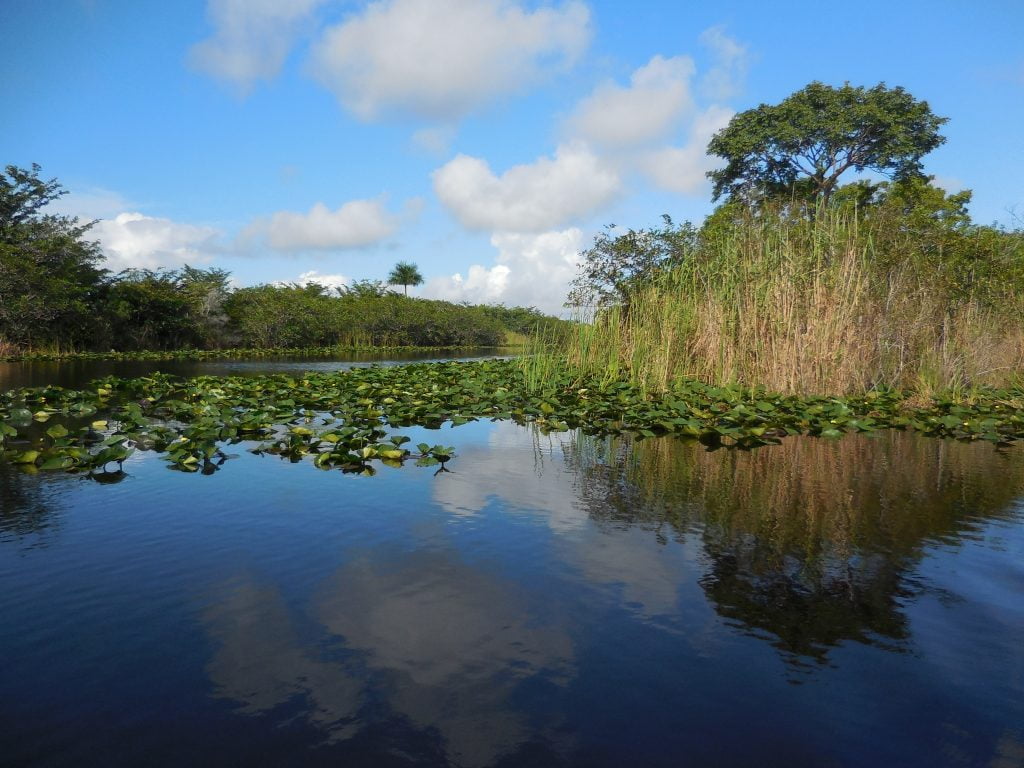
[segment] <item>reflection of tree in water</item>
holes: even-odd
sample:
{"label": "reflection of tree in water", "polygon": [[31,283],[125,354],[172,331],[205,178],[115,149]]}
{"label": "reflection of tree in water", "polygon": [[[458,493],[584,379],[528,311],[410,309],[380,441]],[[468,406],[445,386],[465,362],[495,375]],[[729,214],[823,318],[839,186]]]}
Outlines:
{"label": "reflection of tree in water", "polygon": [[824,660],[828,648],[846,641],[899,644],[909,633],[899,604],[917,588],[907,574],[928,542],[954,542],[986,520],[1012,517],[1011,504],[1024,486],[1024,462],[1019,452],[997,453],[991,446],[942,441],[896,431],[868,436],[851,435],[839,441],[792,437],[780,445],[751,451],[705,451],[699,444],[669,440],[577,440],[567,459],[581,469],[580,491],[594,520],[608,524],[649,525],[661,536],[700,535],[710,566],[700,583],[719,613],[753,635],[765,636],[784,653]]}
{"label": "reflection of tree in water", "polygon": [[38,536],[37,545],[46,545],[46,535],[58,528],[63,507],[53,491],[54,483],[61,484],[68,481],[67,475],[59,478],[37,474],[26,474],[11,465],[0,463],[0,539],[9,537],[22,538]]}

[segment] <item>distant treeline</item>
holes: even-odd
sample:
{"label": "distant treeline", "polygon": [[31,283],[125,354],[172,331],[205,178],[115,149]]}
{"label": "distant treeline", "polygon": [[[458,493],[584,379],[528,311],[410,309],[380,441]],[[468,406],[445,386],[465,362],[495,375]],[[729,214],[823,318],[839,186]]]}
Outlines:
{"label": "distant treeline", "polygon": [[0,319],[0,339],[19,349],[134,350],[294,347],[497,346],[524,339],[539,330],[554,334],[565,322],[531,308],[471,305],[405,297],[380,283],[365,281],[348,290],[332,291],[314,282],[304,285],[264,285],[231,289],[227,271],[186,267],[179,270],[130,270],[111,276],[94,271],[80,273],[89,283],[54,285],[54,289],[62,294],[31,311],[14,314],[5,311]]}
{"label": "distant treeline", "polygon": [[[206,349],[229,347],[422,346],[496,346],[541,332],[546,336],[558,335],[567,323],[531,308],[472,305],[408,298],[379,281],[358,281],[351,286],[334,292],[318,284],[269,285],[232,289],[228,272],[219,269],[129,270],[113,275],[100,267],[104,258],[97,243],[88,239],[91,224],[72,217],[47,213],[47,205],[66,193],[56,180],[41,180],[38,164],[27,170],[9,164],[0,175],[0,355],[29,351],[149,350]],[[410,285],[420,278],[413,265],[398,265],[412,269],[413,276],[397,273]]]}

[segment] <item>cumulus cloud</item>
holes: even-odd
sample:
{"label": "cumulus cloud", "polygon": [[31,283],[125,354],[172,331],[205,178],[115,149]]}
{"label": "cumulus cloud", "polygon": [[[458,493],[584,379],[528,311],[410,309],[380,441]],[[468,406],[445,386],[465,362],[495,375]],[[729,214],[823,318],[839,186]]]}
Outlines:
{"label": "cumulus cloud", "polygon": [[513,92],[541,78],[547,70],[569,68],[586,48],[590,35],[589,13],[584,3],[572,1],[560,7],[541,7],[531,12],[512,0],[377,0],[360,13],[327,30],[313,48],[310,62],[313,75],[336,95],[341,104],[363,120],[371,120],[393,111],[441,121],[454,121],[497,96]]}
{"label": "cumulus cloud", "polygon": [[330,290],[336,290],[348,286],[351,282],[351,278],[342,274],[322,274],[315,270],[311,270],[301,274],[293,280],[283,281],[278,281],[274,284],[283,286],[296,284],[302,286],[306,285],[310,283],[318,284]]}
{"label": "cumulus cloud", "polygon": [[581,101],[566,123],[566,129],[570,135],[582,138],[599,145],[614,147],[633,145],[664,137],[693,106],[690,84],[695,72],[693,60],[685,56],[666,58],[656,55],[645,66],[633,71],[628,88],[612,82],[601,85],[589,96]]}
{"label": "cumulus cloud", "polygon": [[535,234],[503,232],[491,236],[491,244],[499,251],[492,266],[472,265],[464,276],[460,273],[445,277],[430,278],[424,286],[423,295],[427,297],[476,303],[502,303],[521,306],[534,306],[547,313],[558,314],[562,312],[569,284],[576,274],[583,234],[578,228]]}
{"label": "cumulus cloud", "polygon": [[264,239],[270,248],[278,251],[289,252],[312,250],[337,250],[363,247],[379,242],[395,232],[399,223],[399,217],[387,211],[380,200],[352,200],[333,211],[322,203],[317,203],[306,213],[283,211],[275,213],[269,218],[257,219],[242,232],[241,240]]}
{"label": "cumulus cloud", "polygon": [[682,146],[669,146],[643,153],[636,160],[638,169],[660,188],[687,196],[701,192],[706,184],[706,173],[716,166],[718,159],[707,154],[707,144],[714,133],[726,126],[733,115],[732,110],[719,106],[712,106],[700,113],[694,121],[686,144]]}
{"label": "cumulus cloud", "polygon": [[700,37],[700,42],[712,52],[715,64],[702,78],[701,91],[709,98],[716,101],[724,101],[736,96],[746,75],[749,64],[748,50],[742,44],[725,34],[723,27],[717,26],[705,30]]}
{"label": "cumulus cloud", "polygon": [[497,177],[484,160],[460,154],[433,173],[434,190],[441,202],[470,230],[533,232],[553,229],[593,212],[611,201],[619,193],[620,181],[617,172],[582,144],[560,146],[552,158],[542,157],[533,163],[515,166]]}
{"label": "cumulus cloud", "polygon": [[207,15],[214,30],[213,36],[192,46],[188,54],[189,64],[197,70],[233,84],[244,95],[260,80],[270,80],[279,72],[296,38],[313,12],[325,0],[207,0]]}
{"label": "cumulus cloud", "polygon": [[[631,74],[629,86],[611,82],[602,84],[580,102],[563,124],[563,132],[579,145],[593,147],[599,154],[595,166],[615,169],[623,175],[638,174],[662,189],[684,195],[703,194],[706,188],[706,172],[716,167],[717,159],[707,155],[706,146],[712,135],[726,125],[734,113],[720,102],[735,96],[746,74],[749,59],[746,47],[727,35],[721,27],[711,27],[701,34],[700,43],[711,51],[713,65],[700,77],[698,88],[694,86],[697,71],[692,57],[656,55]],[[698,110],[697,98],[708,106]]]}
{"label": "cumulus cloud", "polygon": [[115,272],[129,268],[159,269],[164,268],[178,268],[185,264],[203,263],[210,260],[219,249],[215,241],[221,233],[213,228],[176,222],[169,219],[153,217],[136,212],[123,212],[112,218],[99,221],[89,233],[98,240],[106,257],[104,267]]}

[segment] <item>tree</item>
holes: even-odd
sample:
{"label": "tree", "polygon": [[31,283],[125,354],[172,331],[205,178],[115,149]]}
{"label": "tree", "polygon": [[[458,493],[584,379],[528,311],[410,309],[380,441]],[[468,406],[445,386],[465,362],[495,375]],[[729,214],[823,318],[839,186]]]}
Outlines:
{"label": "tree", "polygon": [[392,293],[396,293],[387,288],[387,284],[377,280],[362,279],[353,281],[349,286],[338,286],[337,291],[339,296],[358,299],[367,298],[381,298]]}
{"label": "tree", "polygon": [[615,234],[615,226],[611,225],[595,236],[593,245],[581,253],[579,272],[573,281],[566,305],[570,307],[594,306],[601,308],[617,304],[628,305],[630,294],[643,283],[652,279],[663,270],[680,263],[696,249],[697,232],[690,223],[676,225],[667,214],[662,216],[664,227],[638,230],[631,229],[621,234]]}
{"label": "tree", "polygon": [[9,165],[0,175],[0,338],[17,345],[29,345],[56,341],[71,345],[91,339],[94,322],[90,316],[92,303],[105,272],[97,266],[102,257],[98,244],[84,239],[92,223],[80,223],[77,218],[43,212],[46,206],[67,193],[55,179],[45,181],[40,178],[40,165],[33,164],[31,170]]}
{"label": "tree", "polygon": [[874,171],[899,181],[923,177],[920,158],[946,141],[937,131],[948,119],[934,115],[926,102],[917,100],[901,87],[887,88],[883,82],[869,89],[847,85],[837,88],[815,81],[774,106],[764,104],[735,115],[727,126],[712,137],[707,151],[726,160],[726,167],[709,172],[715,201],[724,195],[741,198],[787,195],[806,198],[813,203],[827,204],[842,174],[848,171]]}
{"label": "tree", "polygon": [[127,269],[106,281],[98,307],[109,328],[109,341],[104,345],[119,349],[177,349],[185,347],[207,347],[222,343],[227,317],[224,311],[224,303],[229,294],[230,273],[216,268],[205,270],[185,265],[181,270]]}
{"label": "tree", "polygon": [[406,297],[408,294],[408,285],[416,286],[423,283],[423,279],[416,265],[410,262],[398,262],[388,276],[388,283],[394,285],[403,285]]}

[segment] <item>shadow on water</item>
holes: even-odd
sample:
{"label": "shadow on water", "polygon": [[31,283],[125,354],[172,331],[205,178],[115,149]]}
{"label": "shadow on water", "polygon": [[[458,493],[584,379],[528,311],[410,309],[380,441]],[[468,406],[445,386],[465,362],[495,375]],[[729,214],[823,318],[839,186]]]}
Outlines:
{"label": "shadow on water", "polygon": [[909,635],[901,603],[926,587],[908,575],[927,544],[960,542],[986,521],[1014,519],[1019,514],[1012,505],[1024,489],[1024,463],[1019,453],[893,431],[865,436],[852,434],[837,442],[810,438],[789,438],[780,445],[751,451],[706,451],[698,443],[667,440],[576,439],[568,447],[567,460],[578,469],[577,489],[592,519],[604,525],[645,525],[659,537],[699,536],[709,563],[700,584],[719,614],[754,636],[766,638],[795,665],[809,659],[826,662],[829,649],[849,640],[900,649]]}

